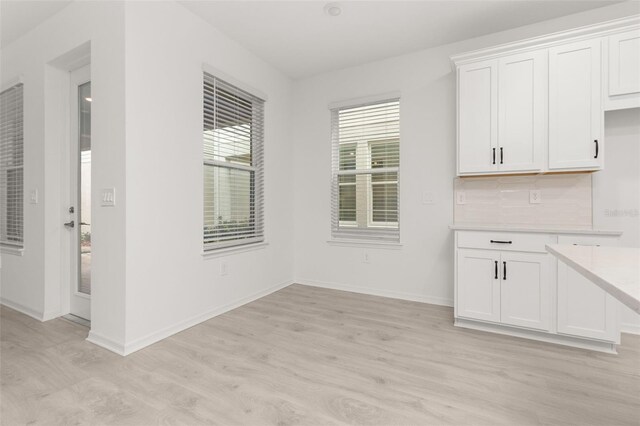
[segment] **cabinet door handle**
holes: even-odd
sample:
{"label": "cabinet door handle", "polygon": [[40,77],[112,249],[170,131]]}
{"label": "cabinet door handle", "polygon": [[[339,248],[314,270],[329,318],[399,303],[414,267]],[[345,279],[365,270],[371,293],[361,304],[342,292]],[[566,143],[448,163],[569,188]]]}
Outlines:
{"label": "cabinet door handle", "polygon": [[500,164],[503,164],[503,147],[500,147]]}
{"label": "cabinet door handle", "polygon": [[506,244],[512,244],[512,241],[508,241],[494,240],[490,240],[491,243]]}
{"label": "cabinet door handle", "polygon": [[598,158],[599,148],[598,140],[596,140],[598,139],[594,140],[595,146],[595,153],[594,158],[596,159]]}
{"label": "cabinet door handle", "polygon": [[493,151],[492,158],[492,164],[496,165],[496,148],[493,148],[492,151]]}
{"label": "cabinet door handle", "polygon": [[494,261],[495,268],[494,269],[494,279],[498,279],[498,261]]}
{"label": "cabinet door handle", "polygon": [[503,261],[503,280],[506,280],[507,278],[507,272],[506,265],[506,261]]}

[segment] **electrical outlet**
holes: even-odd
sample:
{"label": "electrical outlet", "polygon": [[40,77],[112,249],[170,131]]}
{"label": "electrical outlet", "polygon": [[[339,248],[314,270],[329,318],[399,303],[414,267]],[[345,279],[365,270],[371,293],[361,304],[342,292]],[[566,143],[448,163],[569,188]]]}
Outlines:
{"label": "electrical outlet", "polygon": [[364,252],[363,259],[363,263],[369,264],[370,262],[370,254],[368,252]]}
{"label": "electrical outlet", "polygon": [[222,261],[220,264],[220,274],[221,276],[225,276],[228,275],[228,265],[226,261]]}
{"label": "electrical outlet", "polygon": [[38,204],[38,190],[36,189],[34,189],[30,191],[30,203],[33,204]]}
{"label": "electrical outlet", "polygon": [[463,191],[457,191],[456,194],[456,202],[459,206],[460,205],[466,204],[466,193]]}
{"label": "electrical outlet", "polygon": [[530,200],[529,198],[530,204],[539,204],[542,202],[541,195],[541,190],[530,190]]}
{"label": "electrical outlet", "polygon": [[431,191],[426,191],[428,192],[424,192],[423,197],[423,204],[431,204],[429,205],[435,204],[435,193]]}

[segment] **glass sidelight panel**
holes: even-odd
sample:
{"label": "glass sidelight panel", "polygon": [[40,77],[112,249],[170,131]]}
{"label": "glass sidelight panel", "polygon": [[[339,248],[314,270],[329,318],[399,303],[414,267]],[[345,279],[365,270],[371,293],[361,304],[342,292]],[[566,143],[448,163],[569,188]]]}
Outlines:
{"label": "glass sidelight panel", "polygon": [[80,258],[78,263],[79,267],[78,292],[91,295],[91,82],[78,86],[78,102],[79,108],[78,127],[79,164],[78,185],[79,209],[78,216],[80,223],[78,227],[80,247],[78,251]]}

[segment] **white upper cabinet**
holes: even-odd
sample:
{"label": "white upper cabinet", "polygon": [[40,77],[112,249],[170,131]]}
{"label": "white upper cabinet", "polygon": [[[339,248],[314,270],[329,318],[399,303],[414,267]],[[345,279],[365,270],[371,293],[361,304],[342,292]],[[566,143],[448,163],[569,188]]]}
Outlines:
{"label": "white upper cabinet", "polygon": [[603,147],[602,129],[603,113],[601,101],[601,40],[599,38],[549,48],[549,170],[593,170],[602,168]]}
{"label": "white upper cabinet", "polygon": [[457,176],[496,174],[594,171],[604,169],[604,111],[609,110],[640,107],[640,15],[608,22],[453,56],[451,60],[457,71]]}
{"label": "white upper cabinet", "polygon": [[508,56],[500,59],[498,63],[498,169],[502,172],[534,172],[543,170],[543,151],[547,138],[547,50],[542,50],[528,53]]}
{"label": "white upper cabinet", "polygon": [[607,86],[605,104],[605,109],[610,110],[629,108],[640,107],[640,30],[635,30],[612,35],[607,38],[606,47],[608,51],[605,71],[608,75],[604,82]]}
{"label": "white upper cabinet", "polygon": [[546,139],[547,53],[545,50],[509,56],[496,60],[483,61],[461,66],[458,71],[458,174],[472,174],[533,171],[534,172],[543,170],[543,150]]}
{"label": "white upper cabinet", "polygon": [[496,172],[497,128],[497,61],[483,61],[463,66],[458,69],[458,169],[459,173]]}

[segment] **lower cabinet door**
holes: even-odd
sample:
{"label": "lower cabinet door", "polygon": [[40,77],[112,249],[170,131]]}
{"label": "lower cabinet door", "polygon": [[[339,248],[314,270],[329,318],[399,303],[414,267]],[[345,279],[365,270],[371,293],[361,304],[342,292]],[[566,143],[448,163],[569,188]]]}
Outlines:
{"label": "lower cabinet door", "polygon": [[496,322],[500,322],[500,296],[499,265],[500,253],[487,250],[459,249],[457,262],[456,315],[461,317]]}
{"label": "lower cabinet door", "polygon": [[558,304],[557,308],[558,318],[557,328],[559,333],[614,342],[619,338],[618,325],[618,306],[615,299],[589,280],[561,261],[558,261]]}
{"label": "lower cabinet door", "polygon": [[506,252],[501,252],[500,274],[501,282],[500,288],[501,310],[501,323],[546,331],[550,330],[550,285],[552,278],[550,274],[550,260],[548,254]]}

